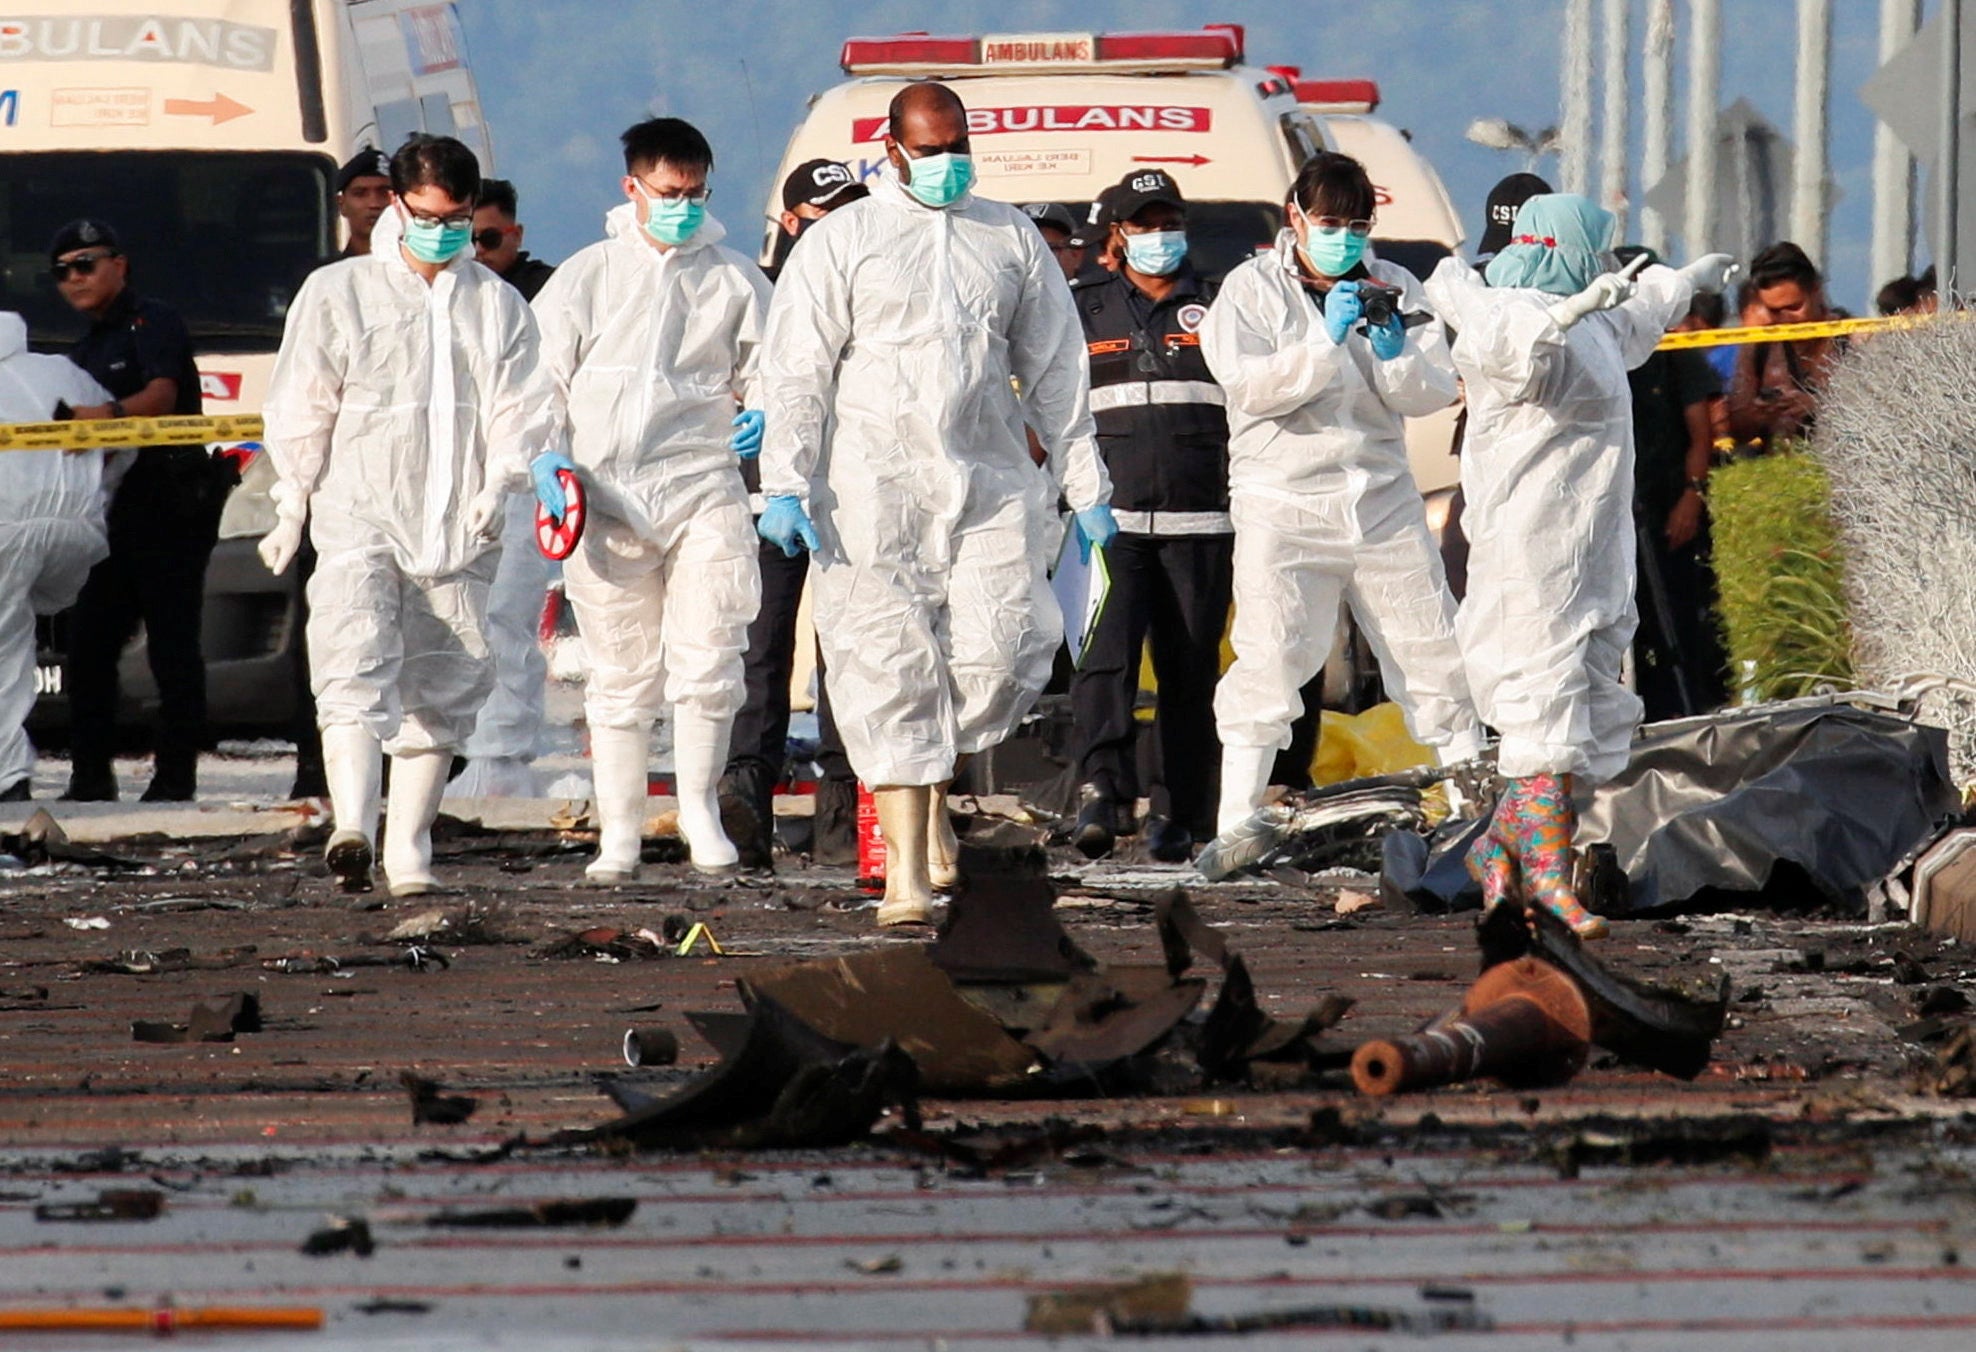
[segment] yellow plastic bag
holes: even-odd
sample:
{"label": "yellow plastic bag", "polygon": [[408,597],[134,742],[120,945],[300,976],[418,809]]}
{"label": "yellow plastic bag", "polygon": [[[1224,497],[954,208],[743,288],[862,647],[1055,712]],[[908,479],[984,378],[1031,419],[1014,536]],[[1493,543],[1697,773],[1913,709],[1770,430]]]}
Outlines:
{"label": "yellow plastic bag", "polygon": [[1400,707],[1388,701],[1356,715],[1326,710],[1322,713],[1321,735],[1310,767],[1313,784],[1319,787],[1358,778],[1388,774],[1436,763],[1433,750],[1415,741],[1407,730]]}

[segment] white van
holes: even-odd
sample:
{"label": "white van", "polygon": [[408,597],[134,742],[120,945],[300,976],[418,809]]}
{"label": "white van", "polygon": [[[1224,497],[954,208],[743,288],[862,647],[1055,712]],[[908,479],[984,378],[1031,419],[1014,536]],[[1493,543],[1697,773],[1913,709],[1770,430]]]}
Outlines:
{"label": "white van", "polygon": [[[333,185],[338,166],[365,143],[391,148],[414,130],[457,135],[491,168],[488,143],[454,5],[417,0],[63,0],[0,18],[0,307],[22,312],[37,348],[60,350],[84,328],[52,285],[46,249],[58,226],[80,216],[102,217],[115,227],[132,262],[132,286],[177,308],[193,335],[207,413],[258,413],[290,301],[311,267],[340,248]],[[246,479],[230,498],[209,575],[204,628],[214,726],[286,727],[292,708],[292,652],[299,639],[292,578],[271,578],[254,554],[253,541],[272,524],[265,459],[241,447]],[[126,706],[149,699],[152,686],[140,653],[124,660]],[[42,664],[44,692],[59,697],[59,624]],[[36,723],[61,727],[59,698],[44,698]]]}
{"label": "white van", "polygon": [[[1371,81],[1302,82],[1297,69],[1246,65],[1244,29],[1234,25],[1210,25],[1198,30],[1146,33],[1024,33],[950,37],[915,34],[846,40],[840,62],[850,79],[815,96],[785,150],[766,209],[761,262],[774,265],[788,249],[777,224],[780,181],[798,164],[817,157],[841,161],[862,181],[881,172],[887,106],[903,82],[929,78],[953,80],[967,106],[979,193],[1008,202],[1058,201],[1082,216],[1095,196],[1134,169],[1154,164],[1169,171],[1187,194],[1191,261],[1200,272],[1218,276],[1275,240],[1291,183],[1305,159],[1320,149],[1338,149],[1362,159],[1382,196],[1374,246],[1385,256],[1424,273],[1462,238],[1438,177],[1398,130],[1369,116],[1379,97]],[[1409,430],[1410,458],[1424,493],[1448,489],[1456,479],[1451,415],[1438,415]]]}

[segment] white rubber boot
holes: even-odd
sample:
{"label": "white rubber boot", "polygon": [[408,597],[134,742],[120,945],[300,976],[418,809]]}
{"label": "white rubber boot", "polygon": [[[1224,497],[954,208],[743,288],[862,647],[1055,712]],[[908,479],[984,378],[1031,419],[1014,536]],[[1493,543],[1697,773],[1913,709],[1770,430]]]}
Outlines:
{"label": "white rubber boot", "polygon": [[739,858],[738,850],[721,825],[717,786],[726,760],[732,724],[732,716],[712,717],[688,705],[677,705],[674,712],[674,761],[679,830],[688,845],[690,861],[696,870],[706,873],[726,873],[736,869]]}
{"label": "white rubber boot", "polygon": [[928,870],[927,845],[930,833],[929,817],[930,793],[927,786],[874,787],[872,795],[886,849],[886,887],[876,918],[881,927],[930,923],[933,889]]}
{"label": "white rubber boot", "polygon": [[324,769],[333,813],[333,831],[325,850],[325,862],[332,874],[341,879],[344,891],[371,891],[375,833],[379,814],[382,753],[379,741],[362,725],[342,724],[321,729]]}
{"label": "white rubber boot", "polygon": [[643,826],[647,810],[649,790],[648,757],[649,729],[598,726],[591,729],[593,797],[600,827],[599,854],[585,869],[588,880],[605,886],[635,882],[640,864]]}
{"label": "white rubber boot", "polygon": [[1276,748],[1223,745],[1220,796],[1217,818],[1217,835],[1223,835],[1248,818],[1262,802],[1277,753]]}
{"label": "white rubber boot", "polygon": [[393,755],[389,797],[386,806],[382,861],[390,893],[394,897],[420,896],[436,890],[439,884],[432,872],[432,829],[445,789],[453,758],[451,750],[432,750]]}
{"label": "white rubber boot", "polygon": [[959,881],[957,862],[959,844],[947,807],[949,782],[930,786],[927,849],[928,875],[932,888],[942,891],[951,890]]}

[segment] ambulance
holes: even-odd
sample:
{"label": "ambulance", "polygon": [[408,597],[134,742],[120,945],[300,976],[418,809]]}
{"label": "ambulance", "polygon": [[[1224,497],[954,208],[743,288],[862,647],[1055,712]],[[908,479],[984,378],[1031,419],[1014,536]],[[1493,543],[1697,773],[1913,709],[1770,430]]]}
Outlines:
{"label": "ambulance", "polygon": [[[1304,161],[1323,148],[1346,152],[1364,161],[1380,195],[1374,251],[1423,275],[1463,237],[1438,176],[1398,129],[1371,116],[1379,97],[1372,80],[1305,80],[1297,68],[1248,65],[1243,27],[1217,23],[1197,30],[1129,33],[1064,32],[945,36],[918,33],[848,39],[840,63],[850,79],[815,96],[785,151],[767,203],[761,262],[778,263],[788,247],[778,225],[780,182],[796,165],[816,157],[840,161],[862,182],[883,168],[887,105],[903,83],[928,78],[951,80],[967,106],[978,193],[1011,203],[1058,202],[1083,218],[1096,194],[1134,169],[1155,165],[1170,172],[1187,195],[1191,262],[1200,273],[1216,277],[1275,241],[1290,185]],[[1423,492],[1439,495],[1457,479],[1452,412],[1416,421],[1408,433],[1411,464]]]}
{"label": "ambulance", "polygon": [[[34,347],[61,351],[84,327],[55,289],[45,249],[60,224],[85,215],[110,221],[130,256],[132,286],[175,307],[190,326],[208,414],[259,413],[288,307],[307,272],[341,246],[333,187],[338,166],[365,143],[389,149],[417,130],[452,135],[471,146],[491,172],[488,140],[454,4],[417,0],[44,0],[0,16],[0,306],[24,315]],[[292,716],[294,653],[300,637],[294,575],[273,579],[255,556],[254,541],[272,525],[270,465],[251,445],[225,448],[245,465],[243,482],[229,500],[209,574],[203,633],[214,727],[285,727]],[[59,730],[65,720],[60,693],[61,624],[45,629],[36,725]],[[130,716],[154,689],[140,650],[124,657],[124,691]]]}

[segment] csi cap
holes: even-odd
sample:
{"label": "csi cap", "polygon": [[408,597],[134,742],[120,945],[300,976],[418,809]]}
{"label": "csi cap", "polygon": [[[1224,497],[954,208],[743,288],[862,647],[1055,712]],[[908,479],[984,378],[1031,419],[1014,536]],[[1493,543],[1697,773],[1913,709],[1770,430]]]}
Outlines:
{"label": "csi cap", "polygon": [[782,187],[782,201],[785,212],[802,205],[824,208],[843,204],[869,195],[869,190],[855,181],[847,167],[839,162],[827,159],[814,159],[798,166],[786,177]]}
{"label": "csi cap", "polygon": [[115,231],[108,223],[98,219],[82,218],[69,222],[58,229],[49,246],[50,261],[58,260],[62,255],[81,249],[92,247],[104,247],[114,253],[121,253],[120,241]]}
{"label": "csi cap", "polygon": [[1121,185],[1115,184],[1101,190],[1090,206],[1086,221],[1072,241],[1079,245],[1088,248],[1103,241],[1115,216],[1114,205],[1122,190]]}
{"label": "csi cap", "polygon": [[390,178],[390,163],[388,157],[375,147],[366,146],[339,168],[335,183],[335,190],[339,194],[348,189],[354,180],[364,177]]}
{"label": "csi cap", "polygon": [[1067,235],[1076,235],[1078,228],[1077,219],[1067,206],[1052,202],[1039,202],[1021,205],[1020,210],[1030,217],[1039,227],[1048,226],[1062,231]]}
{"label": "csi cap", "polygon": [[1133,172],[1124,177],[1116,187],[1116,195],[1110,204],[1114,218],[1120,221],[1129,221],[1147,206],[1158,203],[1184,207],[1185,198],[1175,180],[1163,170],[1154,169]]}
{"label": "csi cap", "polygon": [[1485,211],[1485,227],[1477,249],[1478,258],[1490,258],[1509,244],[1516,213],[1530,197],[1552,193],[1552,187],[1539,176],[1528,173],[1515,173],[1500,180],[1488,194]]}

